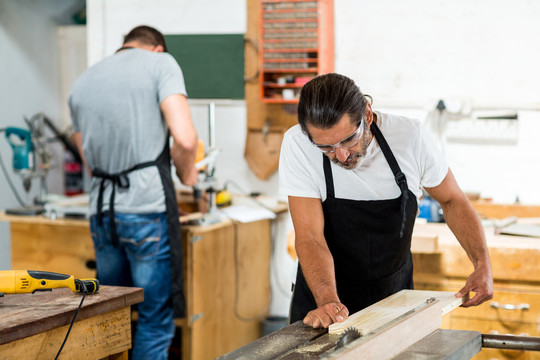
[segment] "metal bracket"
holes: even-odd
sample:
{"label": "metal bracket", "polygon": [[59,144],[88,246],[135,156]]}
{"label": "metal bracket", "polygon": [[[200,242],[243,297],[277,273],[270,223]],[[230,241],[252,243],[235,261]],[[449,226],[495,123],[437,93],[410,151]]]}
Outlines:
{"label": "metal bracket", "polygon": [[199,241],[203,239],[203,236],[201,235],[195,235],[191,237],[191,243],[194,243]]}
{"label": "metal bracket", "polygon": [[198,320],[204,316],[204,313],[198,313],[191,316],[191,322],[194,322]]}

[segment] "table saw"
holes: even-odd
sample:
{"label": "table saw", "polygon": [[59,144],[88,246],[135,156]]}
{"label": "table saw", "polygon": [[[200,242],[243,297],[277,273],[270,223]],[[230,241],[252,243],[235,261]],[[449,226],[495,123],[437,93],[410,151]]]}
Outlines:
{"label": "table saw", "polygon": [[442,316],[461,304],[463,300],[455,298],[452,293],[444,292],[404,290],[350,316],[345,322],[332,324],[329,329],[314,329],[299,321],[261,338],[219,358],[223,360],[238,359],[255,359],[259,360],[280,359],[336,359],[340,360],[351,359],[419,359],[451,359],[459,360],[472,358],[484,347],[540,351],[540,339],[532,337],[501,335],[488,335],[475,331],[440,329]]}

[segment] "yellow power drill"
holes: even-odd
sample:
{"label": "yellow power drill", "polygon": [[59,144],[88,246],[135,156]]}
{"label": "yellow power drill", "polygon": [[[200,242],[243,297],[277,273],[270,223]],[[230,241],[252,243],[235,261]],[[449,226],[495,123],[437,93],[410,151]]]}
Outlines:
{"label": "yellow power drill", "polygon": [[68,288],[77,293],[91,294],[96,293],[99,289],[99,281],[96,279],[76,279],[72,276],[63,274],[42,271],[22,270],[11,270],[7,271],[0,271],[0,296],[4,296],[4,294],[12,294],[33,293],[37,291],[51,291],[56,288]]}

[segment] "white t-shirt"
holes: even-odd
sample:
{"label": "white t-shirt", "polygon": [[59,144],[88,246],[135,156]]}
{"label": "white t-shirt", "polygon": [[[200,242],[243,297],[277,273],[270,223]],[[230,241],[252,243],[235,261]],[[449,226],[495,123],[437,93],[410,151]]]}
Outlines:
{"label": "white t-shirt", "polygon": [[[377,116],[377,124],[386,140],[407,180],[408,187],[419,199],[422,194],[422,187],[435,187],[441,184],[448,172],[448,165],[442,154],[427,131],[418,120],[374,111]],[[279,167],[279,192],[283,195],[290,196],[326,199],[326,186],[323,167],[323,155],[319,149],[311,143],[307,136],[303,133],[299,125],[295,125],[287,131],[282,142]],[[364,157],[354,169],[348,170],[331,163],[336,198],[356,200],[381,200],[397,198],[401,193],[386,159],[374,136]]]}

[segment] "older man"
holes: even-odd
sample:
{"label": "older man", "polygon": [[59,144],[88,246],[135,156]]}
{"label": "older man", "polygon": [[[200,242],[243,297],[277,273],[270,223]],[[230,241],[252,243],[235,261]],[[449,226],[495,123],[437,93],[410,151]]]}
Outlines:
{"label": "older man", "polygon": [[441,205],[447,223],[467,253],[474,266],[474,271],[456,296],[461,297],[470,291],[477,292],[464,306],[477,305],[493,297],[493,282],[490,262],[483,230],[477,214],[459,187],[445,160],[421,124],[415,120],[374,111],[369,100],[352,80],[339,74],[326,74],[313,79],[303,87],[298,107],[298,124],[286,133],[282,145],[279,171],[280,193],[287,195],[296,236],[296,248],[299,260],[297,278],[292,299],[290,321],[302,320],[313,327],[326,327],[400,290],[413,288],[413,267],[410,247],[413,228],[417,212],[417,199],[421,197],[423,188]]}

